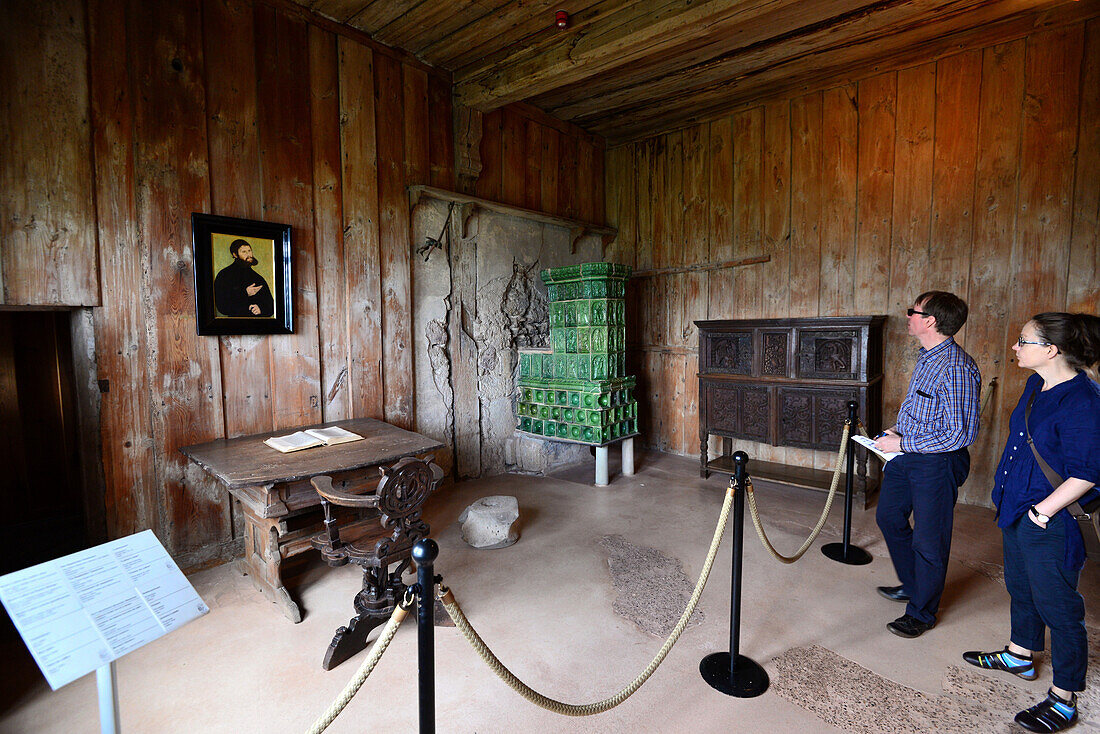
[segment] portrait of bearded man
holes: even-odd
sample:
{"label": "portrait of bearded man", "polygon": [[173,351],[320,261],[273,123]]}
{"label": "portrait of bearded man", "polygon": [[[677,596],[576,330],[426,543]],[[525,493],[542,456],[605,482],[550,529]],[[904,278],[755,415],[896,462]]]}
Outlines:
{"label": "portrait of bearded man", "polygon": [[274,313],[274,301],[272,292],[267,281],[254,267],[260,263],[253,253],[252,245],[244,239],[235,239],[228,247],[233,260],[218,272],[214,280],[214,306],[220,314],[230,317],[271,317]]}

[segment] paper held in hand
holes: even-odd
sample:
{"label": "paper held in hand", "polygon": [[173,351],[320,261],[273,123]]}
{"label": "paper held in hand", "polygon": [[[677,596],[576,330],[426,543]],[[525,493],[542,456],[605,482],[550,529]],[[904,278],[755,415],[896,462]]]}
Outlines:
{"label": "paper held in hand", "polygon": [[265,444],[281,452],[286,453],[310,448],[323,445],[332,445],[362,440],[363,436],[346,430],[342,428],[333,426],[325,428],[308,429],[285,436],[273,437],[264,440]]}
{"label": "paper held in hand", "polygon": [[902,452],[884,452],[874,446],[874,441],[861,435],[854,435],[852,439],[869,450],[880,458],[885,462],[887,462],[896,457],[901,455]]}

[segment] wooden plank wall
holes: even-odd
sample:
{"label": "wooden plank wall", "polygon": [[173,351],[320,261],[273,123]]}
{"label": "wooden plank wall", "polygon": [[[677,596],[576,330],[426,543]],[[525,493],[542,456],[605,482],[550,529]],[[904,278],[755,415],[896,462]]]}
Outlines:
{"label": "wooden plank wall", "polygon": [[[963,501],[988,505],[991,475],[1005,438],[1007,420],[1027,375],[1015,366],[1009,346],[1028,317],[1045,309],[1096,312],[1100,306],[1100,37],[1100,20],[1094,19],[794,98],[769,100],[706,123],[611,149],[606,156],[607,219],[620,230],[605,256],[650,273],[631,282],[633,314],[628,335],[638,377],[643,440],[652,447],[687,455],[698,455],[695,319],[888,314],[885,414],[894,419],[916,356],[905,330],[904,310],[923,289],[951,289],[969,302],[972,316],[958,338],[978,362],[985,383],[996,376],[999,387],[984,419]],[[830,469],[836,454],[774,447],[738,442],[752,457]],[[656,269],[720,263],[758,254],[770,255],[770,262],[742,267],[653,273]]]}
{"label": "wooden plank wall", "polygon": [[[6,209],[1,263],[5,305],[102,305],[93,309],[98,377],[102,382],[102,450],[109,538],[151,527],[183,565],[192,567],[230,555],[236,548],[233,513],[225,491],[185,461],[177,448],[191,443],[365,415],[413,427],[411,250],[407,184],[455,188],[451,85],[448,75],[293,6],[254,0],[161,0],[151,3],[90,0],[17,3],[19,11],[0,31],[0,62],[19,74],[3,76],[1,181]],[[200,337],[195,332],[190,216],[193,211],[292,224],[295,335]],[[496,112],[481,145],[487,165],[478,188],[487,197],[567,216],[598,221],[603,216],[603,141],[521,104]]]}
{"label": "wooden plank wall", "polygon": [[480,197],[564,217],[598,223],[604,223],[604,140],[574,126],[549,117],[535,108],[522,104],[511,104],[483,115],[480,149],[482,168],[473,193]]}

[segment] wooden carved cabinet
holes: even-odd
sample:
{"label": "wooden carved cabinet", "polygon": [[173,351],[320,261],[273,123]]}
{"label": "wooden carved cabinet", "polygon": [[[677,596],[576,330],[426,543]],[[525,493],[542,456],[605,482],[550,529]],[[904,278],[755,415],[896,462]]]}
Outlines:
{"label": "wooden carved cabinet", "polygon": [[[714,435],[782,446],[837,452],[849,400],[859,403],[859,416],[872,436],[881,428],[885,316],[847,317],[698,321],[699,339],[700,460],[702,477],[713,471],[731,474],[733,465],[727,446],[720,456],[708,462],[708,437]],[[797,486],[827,489],[833,472],[752,460],[749,475]],[[857,454],[859,462],[856,491],[866,502],[867,488],[865,451]]]}

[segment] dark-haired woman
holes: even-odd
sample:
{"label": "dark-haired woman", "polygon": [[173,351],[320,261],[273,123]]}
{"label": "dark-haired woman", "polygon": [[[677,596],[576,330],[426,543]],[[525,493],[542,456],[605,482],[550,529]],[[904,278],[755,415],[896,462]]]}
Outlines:
{"label": "dark-haired woman", "polygon": [[[1050,628],[1053,684],[1044,700],[1016,715],[1015,721],[1029,731],[1055,732],[1070,727],[1078,720],[1076,693],[1083,690],[1088,656],[1083,600],[1077,589],[1078,577],[1086,556],[1080,527],[1066,508],[1078,499],[1090,500],[1100,479],[1100,388],[1086,373],[1100,361],[1100,318],[1086,314],[1042,313],[1025,324],[1014,348],[1019,366],[1033,371],[1010,419],[1010,434],[996,473],[992,497],[998,512],[997,522],[1003,533],[1005,582],[1011,598],[1011,642],[1001,652],[965,652],[964,660],[979,667],[1006,671],[1030,681],[1037,677],[1032,653],[1044,649],[1045,629]],[[1049,480],[1036,455],[1058,476]]]}

